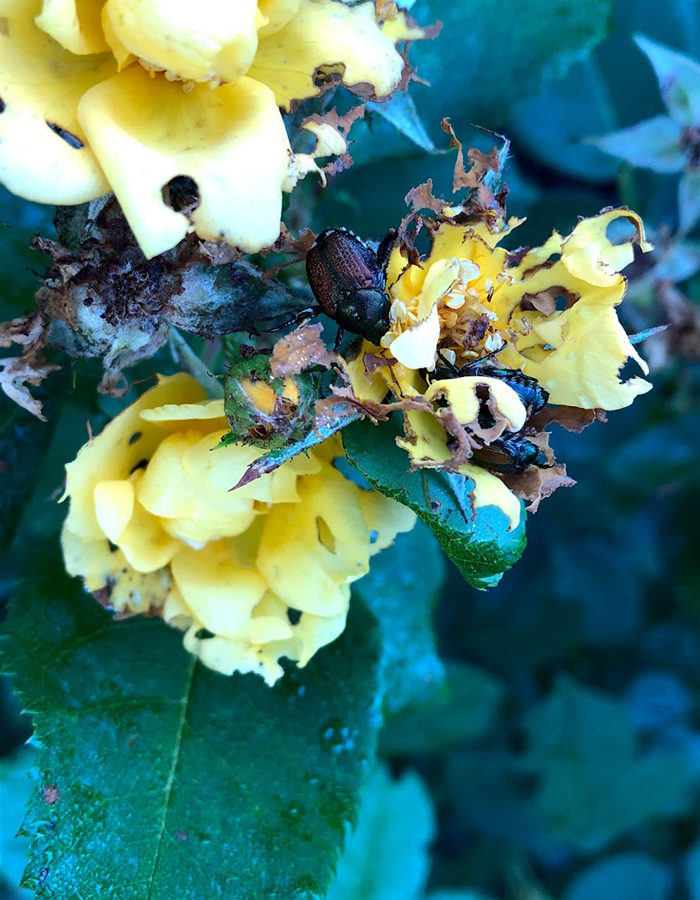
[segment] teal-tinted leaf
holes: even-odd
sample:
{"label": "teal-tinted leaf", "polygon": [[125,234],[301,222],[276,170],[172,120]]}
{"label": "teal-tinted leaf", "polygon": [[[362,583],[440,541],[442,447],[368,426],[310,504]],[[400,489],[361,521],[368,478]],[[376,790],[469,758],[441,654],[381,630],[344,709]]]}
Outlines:
{"label": "teal-tinted leaf", "polygon": [[447,666],[447,681],[445,689],[435,701],[420,709],[407,709],[390,718],[380,734],[380,745],[382,753],[387,755],[420,754],[438,752],[462,742],[477,740],[486,734],[493,724],[505,691],[503,683],[484,669],[467,664],[452,663]]}
{"label": "teal-tinted leaf", "polygon": [[343,855],[339,863],[335,879],[325,900],[418,900],[426,883],[429,869],[428,846],[434,835],[435,825],[431,799],[423,783],[415,773],[406,772],[399,781],[392,781],[384,768],[378,768],[368,782],[364,791],[356,829],[348,837]]}
{"label": "teal-tinted leaf", "polygon": [[444,667],[437,655],[432,621],[433,611],[444,581],[445,573],[444,557],[432,533],[419,521],[412,531],[398,535],[393,545],[374,558],[369,573],[353,586],[353,593],[359,595],[379,621],[382,634],[382,652],[384,679],[384,700],[387,711],[393,712],[413,703],[422,703],[434,696],[444,683]]}
{"label": "teal-tinted leaf", "polygon": [[505,113],[517,101],[537,91],[545,80],[560,77],[574,61],[580,58],[605,36],[606,26],[611,7],[609,0],[580,0],[576,4],[565,0],[531,0],[527,3],[509,4],[506,15],[502,0],[472,0],[468,5],[440,0],[423,0],[418,8],[422,22],[443,21],[443,29],[436,39],[416,43],[411,49],[411,62],[417,65],[420,76],[430,82],[433,90],[416,93],[417,107],[425,122],[434,123],[435,134],[442,116],[450,116],[458,136],[472,123],[495,128],[502,126]]}
{"label": "teal-tinted leaf", "polygon": [[685,878],[691,900],[700,900],[700,841],[691,850],[685,861]]}
{"label": "teal-tinted leaf", "polygon": [[645,854],[629,852],[619,854],[591,865],[575,878],[565,894],[565,900],[666,900],[671,891],[671,877],[668,869]]}
{"label": "teal-tinted leaf", "polygon": [[536,159],[562,172],[589,181],[609,181],[615,177],[619,165],[585,140],[590,136],[610,131],[619,124],[595,56],[575,64],[563,78],[546,87],[535,96],[525,100],[514,109],[509,122],[513,137]]}
{"label": "teal-tinted leaf", "polygon": [[0,184],[0,283],[2,287],[0,294],[0,321],[18,316],[33,306],[33,296],[39,285],[39,275],[47,266],[49,257],[30,249],[31,238],[37,233],[55,237],[52,222],[54,208],[30,202],[12,195]]}
{"label": "teal-tinted leaf", "polygon": [[662,45],[642,35],[635,35],[635,41],[651,62],[657,77],[662,98],[672,118],[681,126],[688,127],[700,125],[700,66],[698,62],[683,54]]}
{"label": "teal-tinted leaf", "polygon": [[411,140],[413,144],[428,152],[434,151],[435,147],[416,109],[412,95],[406,91],[401,91],[388,101],[384,103],[368,102],[367,109],[378,114],[384,118],[400,132]]}
{"label": "teal-tinted leaf", "polygon": [[525,514],[523,510],[519,525],[510,532],[508,517],[498,508],[489,505],[472,511],[469,493],[473,483],[464,477],[427,469],[410,472],[408,455],[396,446],[395,439],[400,433],[399,416],[377,427],[365,420],[355,422],[343,431],[343,442],[348,458],[377,490],[414,510],[421,520],[431,529],[441,547],[458,567],[466,580],[475,587],[482,589],[495,585],[505,571],[517,561],[525,546]]}
{"label": "teal-tinted leaf", "polygon": [[374,754],[379,680],[376,623],[360,602],[354,604],[345,634],[318,654],[304,670],[291,670],[273,690],[254,675],[224,677],[203,667],[182,649],[180,634],[159,622],[140,617],[116,623],[60,571],[60,562],[45,554],[8,615],[9,644],[5,659],[25,708],[32,713],[41,748],[38,761],[42,786],[55,785],[59,797],[48,807],[37,785],[24,827],[32,842],[25,880],[39,898],[65,897],[166,900],[304,898],[325,892],[348,822],[355,820],[364,773]]}
{"label": "teal-tinted leaf", "polygon": [[700,169],[688,169],[680,178],[678,199],[679,205],[679,221],[681,233],[686,233],[692,230],[700,218]]}
{"label": "teal-tinted leaf", "polygon": [[640,825],[652,816],[670,815],[686,807],[695,778],[690,761],[684,754],[668,751],[643,754],[639,751],[627,709],[623,705],[598,692],[579,685],[571,679],[561,677],[548,698],[532,709],[526,720],[529,742],[527,762],[540,779],[535,806],[551,837],[587,850],[599,849],[630,829]]}
{"label": "teal-tinted leaf", "polygon": [[35,752],[32,748],[24,748],[13,757],[8,759],[0,759],[0,808],[3,812],[0,816],[0,895],[2,895],[2,882],[12,891],[11,897],[30,897],[29,891],[20,890],[19,885],[24,868],[29,841],[18,833],[24,817],[26,805],[32,788],[31,768],[34,762]]}
{"label": "teal-tinted leaf", "polygon": [[[241,487],[260,477],[273,471],[288,460],[301,453],[311,449],[361,417],[360,413],[351,412],[338,415],[323,425],[317,425],[300,440],[276,450],[269,451],[250,464],[239,482],[235,487]],[[339,404],[339,410],[345,410],[347,405],[342,400]]]}
{"label": "teal-tinted leaf", "polygon": [[[37,472],[43,462],[48,445],[52,437],[58,415],[59,400],[58,395],[61,383],[60,377],[52,377],[48,383],[55,394],[44,403],[44,411],[47,421],[42,421],[0,393],[0,496],[2,500],[2,514],[0,518],[0,554],[12,539],[16,524],[27,500],[36,487]],[[47,392],[43,387],[38,393],[43,401]]]}
{"label": "teal-tinted leaf", "polygon": [[[653,268],[653,278],[661,280],[668,280],[674,283],[679,283],[691,277],[700,269],[700,242],[680,241],[671,244],[658,263]],[[698,193],[700,196],[700,185],[698,185]]]}
{"label": "teal-tinted leaf", "polygon": [[605,152],[638,167],[647,168],[660,173],[676,173],[682,171],[686,162],[684,149],[681,144],[681,134],[678,124],[667,116],[657,116],[626,129],[596,138],[591,138],[588,142]]}

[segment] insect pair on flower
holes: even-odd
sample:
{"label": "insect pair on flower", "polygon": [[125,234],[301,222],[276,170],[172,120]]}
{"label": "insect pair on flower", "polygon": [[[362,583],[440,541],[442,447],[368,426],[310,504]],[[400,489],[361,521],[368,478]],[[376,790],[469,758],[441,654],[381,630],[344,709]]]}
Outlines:
{"label": "insect pair on flower", "polygon": [[[392,249],[397,242],[396,232],[392,231],[382,240],[376,251],[347,229],[338,228],[322,231],[307,254],[306,263],[307,278],[321,310],[338,324],[338,344],[344,330],[358,335],[378,346],[390,329],[391,299],[387,291],[386,269]],[[515,391],[527,411],[528,419],[546,405],[549,395],[535,379],[518,370],[497,366],[490,361],[505,347],[505,341],[500,347],[457,367],[437,349],[437,364],[421,370],[427,383],[444,378],[482,376],[500,379]],[[543,468],[550,466],[545,453],[518,431],[505,431],[501,436],[472,449],[472,462],[497,472],[522,474],[531,464]],[[479,414],[486,420],[491,415],[485,407]]]}

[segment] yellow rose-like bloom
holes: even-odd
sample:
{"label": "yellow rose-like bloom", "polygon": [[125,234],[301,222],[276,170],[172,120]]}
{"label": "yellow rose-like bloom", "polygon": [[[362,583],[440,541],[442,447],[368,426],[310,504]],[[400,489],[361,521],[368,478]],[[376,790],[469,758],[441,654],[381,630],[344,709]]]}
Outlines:
{"label": "yellow rose-like bloom", "polygon": [[[397,360],[410,370],[434,366],[438,348],[459,367],[502,347],[495,364],[524,371],[549,392],[551,404],[612,410],[630,405],[638,394],[651,390],[651,384],[636,376],[623,383],[617,374],[631,356],[646,375],[648,367],[635,350],[617,318],[616,307],[625,295],[626,280],[619,272],[633,260],[633,242],[648,250],[640,217],[626,209],[616,209],[579,222],[567,238],[555,232],[544,245],[513,256],[498,245],[520,221],[460,225],[446,218],[435,228],[430,255],[418,265],[409,265],[397,249],[388,264],[387,283],[392,302],[391,329],[382,342]],[[620,219],[634,228],[632,236],[620,243],[612,243],[607,232]]]}
{"label": "yellow rose-like bloom", "polygon": [[241,488],[230,491],[260,451],[244,445],[216,446],[228,429],[222,401],[206,401],[201,385],[185,374],[165,378],[119,415],[66,466],[70,508],[61,537],[67,572],[81,576],[88,590],[99,592],[107,604],[122,613],[157,612],[169,623],[186,631],[183,644],[209,667],[227,674],[256,672],[272,685],[282,674],[279,658],[286,657],[304,666],[318,649],[336,638],[344,628],[352,582],[368,573],[370,556],[391,544],[397,532],[411,529],[416,518],[408,509],[374,492],[361,490],[335,468],[332,461],[343,453],[337,437]]}
{"label": "yellow rose-like bloom", "polygon": [[[78,204],[113,190],[147,258],[171,248],[192,229],[203,239],[225,241],[251,253],[273,243],[279,233],[281,194],[315,166],[309,155],[293,156],[279,108],[290,109],[291,103],[320,93],[315,74],[339,72],[347,85],[369,84],[378,97],[390,94],[399,82],[403,65],[394,43],[423,35],[398,12],[380,26],[372,0],[349,6],[330,0],[127,0],[0,0],[0,179],[14,193],[43,203]],[[163,188],[178,175],[192,178],[198,187],[199,205],[187,217],[164,203]]]}
{"label": "yellow rose-like bloom", "polygon": [[[356,395],[379,402],[389,389],[398,399],[422,398],[433,406],[427,411],[409,409],[405,414],[406,439],[398,442],[407,450],[413,465],[453,468],[454,448],[443,425],[447,413],[484,447],[504,433],[517,434],[525,423],[528,413],[517,394],[501,379],[471,376],[427,383],[422,374],[447,361],[459,368],[498,350],[492,365],[526,373],[549,393],[549,403],[586,409],[614,410],[631,404],[636,396],[651,390],[651,384],[636,376],[622,383],[618,373],[631,356],[646,375],[648,367],[635,350],[617,318],[616,307],[625,295],[626,280],[619,272],[633,260],[633,242],[648,250],[640,217],[627,209],[616,209],[581,221],[567,238],[555,232],[543,246],[510,254],[498,245],[521,221],[487,218],[468,225],[459,224],[447,214],[432,224],[432,247],[427,257],[412,265],[395,247],[387,265],[387,290],[391,299],[390,326],[380,349],[367,347],[375,355],[383,356],[389,363],[366,373],[362,353],[348,367]],[[518,500],[498,476],[467,462],[457,470],[475,481],[474,506],[495,504],[508,514],[513,528],[520,516]],[[485,391],[493,424],[484,430],[478,422]],[[609,229],[625,225],[633,233],[619,244],[610,240]]]}

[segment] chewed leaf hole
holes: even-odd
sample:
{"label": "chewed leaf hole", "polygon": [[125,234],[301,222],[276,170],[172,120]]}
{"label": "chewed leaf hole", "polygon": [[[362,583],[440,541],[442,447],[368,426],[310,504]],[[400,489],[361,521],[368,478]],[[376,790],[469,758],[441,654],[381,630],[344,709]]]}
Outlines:
{"label": "chewed leaf hole", "polygon": [[606,238],[611,244],[616,246],[628,243],[633,240],[637,233],[637,225],[630,219],[622,216],[612,220],[607,226],[606,231]]}
{"label": "chewed leaf hole", "polygon": [[189,215],[200,205],[201,199],[197,184],[190,176],[180,175],[175,177],[165,184],[162,189],[162,196],[164,204],[174,211]]}
{"label": "chewed leaf hole", "polygon": [[47,121],[46,123],[50,130],[61,138],[71,147],[75,149],[80,149],[84,147],[84,144],[78,136],[71,132],[54,123]]}
{"label": "chewed leaf hole", "polygon": [[330,553],[336,553],[336,542],[335,537],[325,520],[321,517],[317,517],[316,520],[317,532],[319,541]]}

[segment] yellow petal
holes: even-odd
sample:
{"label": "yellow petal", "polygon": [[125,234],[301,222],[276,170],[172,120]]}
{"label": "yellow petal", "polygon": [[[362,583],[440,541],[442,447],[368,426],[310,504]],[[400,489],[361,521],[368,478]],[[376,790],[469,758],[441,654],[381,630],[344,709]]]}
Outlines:
{"label": "yellow petal", "polygon": [[630,405],[635,397],[650,390],[652,385],[636,376],[622,383],[618,373],[629,357],[634,357],[644,372],[648,371],[646,364],[636,353],[618,319],[607,292],[597,288],[568,309],[553,317],[534,322],[526,341],[518,342],[517,349],[523,354],[516,363],[526,374],[536,378],[550,394],[550,402],[559,405],[569,405],[589,409],[600,408],[612,411]]}
{"label": "yellow petal", "polygon": [[254,568],[241,565],[232,554],[227,541],[213,542],[201,550],[185,548],[174,558],[171,566],[174,580],[194,617],[215,634],[234,639],[244,639],[248,637],[248,629],[253,609],[263,596],[267,588],[265,581]]}
{"label": "yellow petal", "polygon": [[[642,220],[637,214],[627,210],[615,209],[606,213],[582,220],[562,245],[562,261],[571,274],[591,284],[602,286],[614,284],[619,278],[618,273],[634,260],[633,243],[637,242],[643,251],[649,250],[653,247],[646,241]],[[631,235],[621,243],[613,243],[608,236],[608,231],[611,225],[621,218],[633,227]]]}
{"label": "yellow petal", "polygon": [[149,460],[163,437],[161,432],[141,419],[141,411],[152,406],[157,406],[180,397],[185,401],[193,401],[203,396],[204,392],[200,385],[187,374],[161,378],[158,385],[145,393],[107,425],[101,433],[81,448],[76,459],[66,466],[67,479],[65,496],[70,496],[71,502],[66,522],[75,534],[92,539],[101,529],[95,512],[94,499],[95,486],[99,481],[127,480],[136,466]]}
{"label": "yellow petal", "polygon": [[[203,240],[224,241],[250,253],[272,244],[279,234],[282,186],[287,174],[291,154],[285,128],[271,92],[263,85],[248,78],[214,89],[198,84],[187,94],[181,84],[168,81],[162,76],[151,77],[139,66],[131,66],[88,91],[79,104],[79,118],[145,255],[149,258],[169,249],[193,229]],[[200,200],[190,219],[168,207],[163,200],[163,188],[177,176],[189,176],[197,184]]]}
{"label": "yellow petal", "polygon": [[77,118],[76,110],[80,98],[90,87],[108,77],[115,71],[115,63],[108,54],[77,56],[66,50],[35,24],[34,17],[40,13],[41,3],[34,0],[0,0],[0,97],[4,106],[0,118],[0,180],[14,193],[34,201],[70,205],[96,198],[110,189]]}
{"label": "yellow petal", "polygon": [[226,428],[227,421],[224,411],[223,400],[204,401],[197,403],[171,403],[156,407],[143,410],[140,417],[144,420],[162,426],[164,431],[202,429],[208,433]]}
{"label": "yellow petal", "polygon": [[262,37],[274,34],[287,24],[298,12],[300,0],[258,0],[258,8],[265,18],[266,22],[263,26],[259,28],[258,35]]}
{"label": "yellow petal", "polygon": [[527,412],[517,393],[501,379],[481,376],[466,376],[445,380],[437,380],[431,383],[424,395],[430,402],[442,399],[446,400],[451,410],[462,425],[470,427],[477,432],[483,430],[477,421],[481,404],[477,394],[477,386],[484,385],[488,388],[491,411],[496,422],[491,440],[497,437],[504,431],[519,431],[523,426],[527,417]]}
{"label": "yellow petal", "polygon": [[223,3],[219,0],[200,0],[196,3],[183,0],[108,0],[104,8],[105,33],[116,38],[120,45],[146,63],[171,73],[181,79],[200,82],[215,79],[234,82],[248,70],[257,49],[257,0],[238,0],[234,3]]}
{"label": "yellow petal", "polygon": [[128,480],[103,480],[96,484],[94,490],[95,513],[99,524],[102,531],[112,543],[118,544],[119,539],[132,517],[134,508],[134,487],[132,482]]}
{"label": "yellow petal", "polygon": [[299,486],[300,503],[275,505],[266,516],[257,561],[258,567],[275,593],[292,608],[321,615],[338,615],[345,610],[344,592],[340,590],[340,584],[360,577],[369,570],[370,536],[357,499],[358,488],[328,465],[321,476],[304,480]]}
{"label": "yellow petal", "polygon": [[135,499],[135,485],[144,474],[141,468],[132,477],[132,481],[100,481],[95,488],[95,505],[97,518],[104,532],[113,544],[118,545],[130,566],[137,571],[143,573],[156,571],[169,563],[181,545],[164,530],[159,520],[146,511]]}
{"label": "yellow petal", "polygon": [[440,332],[440,325],[438,309],[435,305],[426,319],[401,334],[390,343],[389,348],[392,355],[401,363],[408,368],[415,369],[430,367],[434,364]]}
{"label": "yellow petal", "polygon": [[82,55],[106,52],[109,48],[102,31],[101,20],[103,0],[43,0],[41,13],[35,19],[37,25],[70,52]]}
{"label": "yellow petal", "polygon": [[[192,545],[203,546],[207,541],[240,534],[247,529],[257,514],[253,506],[253,500],[238,491],[229,491],[243,473],[246,466],[242,463],[238,447],[225,447],[211,453],[210,448],[218,441],[218,436],[202,438],[196,431],[172,434],[161,441],[136,489],[137,498],[146,510],[162,519],[162,524],[168,533]],[[216,468],[208,471],[206,453]],[[186,457],[189,451],[194,451],[194,456]]]}
{"label": "yellow petal", "polygon": [[387,96],[396,86],[403,70],[403,61],[395,49],[393,40],[384,34],[377,24],[374,3],[370,1],[350,6],[330,0],[301,0],[298,11],[283,28],[270,35],[261,36],[257,54],[248,74],[273,89],[278,105],[288,110],[293,100],[319,95],[320,89],[314,82],[314,73],[320,67],[342,72],[345,85],[365,83],[372,85],[377,96]]}
{"label": "yellow petal", "polygon": [[364,490],[359,493],[358,498],[364,521],[369,531],[370,547],[370,553],[374,555],[392,544],[398,533],[410,531],[414,527],[416,520],[416,515],[407,507],[386,497],[374,490]]}
{"label": "yellow petal", "polygon": [[236,641],[218,636],[201,639],[197,637],[201,625],[195,622],[187,631],[183,640],[185,649],[197,656],[209,668],[229,676],[236,672],[243,674],[254,672],[262,676],[268,685],[272,686],[283,674],[283,669],[276,661],[276,656],[270,654],[265,648],[253,646],[247,641]]}
{"label": "yellow petal", "polygon": [[390,38],[395,44],[400,41],[415,40],[423,38],[425,34],[424,30],[418,26],[410,24],[405,10],[395,8],[392,13],[381,26],[383,34]]}
{"label": "yellow petal", "polygon": [[480,467],[466,463],[458,469],[461,474],[474,480],[474,489],[472,493],[472,501],[476,509],[489,506],[495,506],[505,513],[509,520],[509,531],[518,526],[522,512],[521,502],[517,498],[498,477]]}
{"label": "yellow petal", "polygon": [[150,609],[162,607],[169,595],[172,579],[167,568],[147,573],[141,573],[130,567],[124,553],[118,548],[111,549],[107,539],[94,540],[77,535],[64,525],[61,541],[67,573],[81,576],[88,591],[106,589],[108,593],[107,603],[118,611],[146,612]]}
{"label": "yellow petal", "polygon": [[285,640],[271,642],[264,647],[265,656],[276,659],[283,657],[296,661],[299,667],[305,666],[315,653],[322,647],[335,640],[344,631],[350,598],[350,587],[346,585],[340,585],[339,590],[342,595],[345,607],[343,612],[333,616],[319,616],[306,612],[302,613],[297,623],[293,628],[293,635]]}

